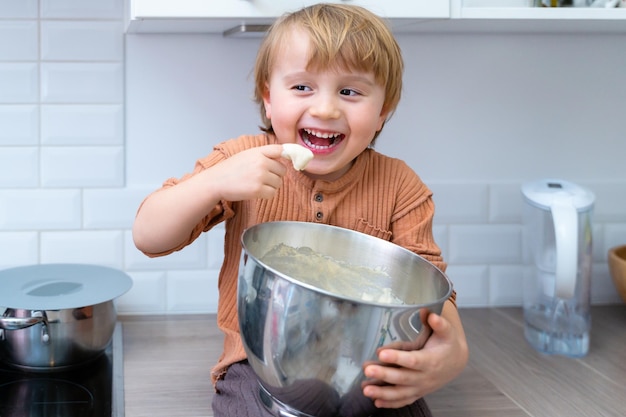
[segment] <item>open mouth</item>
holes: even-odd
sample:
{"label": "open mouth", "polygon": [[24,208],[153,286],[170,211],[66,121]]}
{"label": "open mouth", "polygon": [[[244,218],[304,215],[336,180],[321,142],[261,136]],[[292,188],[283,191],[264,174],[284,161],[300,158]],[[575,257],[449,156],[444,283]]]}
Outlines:
{"label": "open mouth", "polygon": [[328,150],[338,145],[345,137],[345,135],[337,132],[325,132],[308,129],[301,129],[299,133],[302,140],[306,146],[313,150],[323,151]]}

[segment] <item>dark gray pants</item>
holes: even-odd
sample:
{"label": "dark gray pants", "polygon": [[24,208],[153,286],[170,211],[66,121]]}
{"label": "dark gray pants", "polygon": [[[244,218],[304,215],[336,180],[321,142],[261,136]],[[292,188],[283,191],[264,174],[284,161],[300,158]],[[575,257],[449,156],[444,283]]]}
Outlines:
{"label": "dark gray pants", "polygon": [[[258,395],[259,386],[253,370],[247,362],[243,361],[232,365],[223,379],[219,380],[216,387],[219,393],[214,396],[212,407],[215,417],[275,417],[262,403]],[[421,399],[416,402],[400,409],[380,409],[370,417],[433,417],[425,401]]]}

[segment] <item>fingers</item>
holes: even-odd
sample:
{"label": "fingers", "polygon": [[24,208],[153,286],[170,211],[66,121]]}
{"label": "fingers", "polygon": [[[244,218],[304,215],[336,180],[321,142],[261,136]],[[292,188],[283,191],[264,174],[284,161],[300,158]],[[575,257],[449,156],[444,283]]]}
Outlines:
{"label": "fingers", "polygon": [[366,376],[376,378],[385,382],[372,385],[367,385],[363,387],[363,395],[372,399],[377,407],[382,408],[397,408],[411,403],[421,397],[420,386],[419,375],[414,372],[406,369],[373,365],[367,367],[365,371]]}
{"label": "fingers", "polygon": [[270,144],[245,150],[216,165],[212,170],[215,174],[212,178],[219,188],[221,198],[230,201],[238,201],[257,198],[268,199],[274,197],[277,191],[283,184],[283,178],[289,168],[281,160],[284,150],[284,144]]}
{"label": "fingers", "polygon": [[253,193],[254,198],[269,199],[273,197],[282,184],[279,177],[276,178],[279,178],[278,182],[276,182],[269,180],[260,186],[257,191]]}
{"label": "fingers", "polygon": [[281,164],[276,162],[270,166],[267,172],[257,174],[259,175],[256,180],[252,180],[253,176],[249,176],[249,185],[253,194],[253,197],[258,198],[267,199],[271,198],[276,194],[277,190],[281,188],[283,184],[283,177],[287,169]]}
{"label": "fingers", "polygon": [[428,323],[435,334],[436,333],[444,333],[450,329],[450,323],[444,319],[439,315],[431,313],[428,318]]}
{"label": "fingers", "polygon": [[459,374],[467,360],[467,349],[462,331],[459,334],[459,320],[449,313],[443,316],[431,313],[428,317],[428,324],[432,329],[432,333],[421,350],[408,351],[388,347],[380,349],[378,353],[379,363],[368,363],[364,369],[365,376],[373,380],[385,382],[383,384],[367,385],[363,387],[363,394],[372,399],[377,407],[388,408],[397,408],[412,403],[416,400],[435,391],[443,386]]}
{"label": "fingers", "polygon": [[412,403],[424,396],[417,392],[416,393],[415,387],[407,386],[380,386],[370,385],[365,388],[363,392],[365,396],[374,400],[375,407],[382,408],[399,408]]}
{"label": "fingers", "polygon": [[282,152],[282,145],[267,145],[246,150],[236,154],[211,168],[207,177],[218,191],[219,198],[230,201],[239,201],[258,198],[265,199],[272,198],[283,183],[282,179],[288,168],[279,160]]}
{"label": "fingers", "polygon": [[272,159],[277,159],[281,157],[283,152],[283,145],[281,144],[271,144],[269,145],[265,145],[258,148],[264,156],[265,156]]}
{"label": "fingers", "polygon": [[372,363],[367,365],[364,370],[366,377],[378,381],[384,381],[384,384],[364,386],[363,391],[364,395],[373,399],[378,407],[398,407],[406,405],[431,392],[438,384],[436,380],[441,367],[441,354],[444,353],[441,347],[446,345],[445,341],[451,333],[451,324],[439,315],[429,314],[428,323],[433,331],[427,344],[423,349],[414,351],[386,348],[382,348],[378,354],[378,360],[386,365]]}
{"label": "fingers", "polygon": [[366,377],[377,380],[381,380],[389,384],[397,384],[401,385],[410,384],[416,382],[410,377],[414,376],[414,372],[423,370],[424,366],[424,355],[418,354],[414,351],[404,351],[387,349],[381,351],[379,355],[379,359],[386,364],[396,365],[395,366],[381,365],[376,364],[368,365],[364,370]]}
{"label": "fingers", "polygon": [[[376,365],[370,365],[365,370],[365,375],[369,378],[376,378],[385,382],[383,384],[367,385],[363,387],[363,392],[364,396],[371,398],[377,407],[382,408],[398,408],[412,403],[429,392],[422,389],[430,386],[422,379],[427,376],[422,372],[413,368],[414,369]],[[388,360],[399,363],[406,363],[416,367],[422,366],[415,360],[410,358],[410,352],[388,350],[380,353]]]}

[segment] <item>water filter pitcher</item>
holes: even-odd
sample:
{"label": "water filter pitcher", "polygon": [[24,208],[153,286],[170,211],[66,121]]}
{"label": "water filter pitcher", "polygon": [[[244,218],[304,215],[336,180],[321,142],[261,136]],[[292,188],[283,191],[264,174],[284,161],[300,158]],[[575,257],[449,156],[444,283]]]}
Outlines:
{"label": "water filter pitcher", "polygon": [[524,330],[526,339],[538,352],[574,357],[582,357],[588,353],[591,322],[590,309],[590,288],[592,257],[592,212],[595,198],[593,193],[587,189],[567,181],[556,179],[544,179],[522,184],[524,226],[523,230],[525,267],[524,286]]}

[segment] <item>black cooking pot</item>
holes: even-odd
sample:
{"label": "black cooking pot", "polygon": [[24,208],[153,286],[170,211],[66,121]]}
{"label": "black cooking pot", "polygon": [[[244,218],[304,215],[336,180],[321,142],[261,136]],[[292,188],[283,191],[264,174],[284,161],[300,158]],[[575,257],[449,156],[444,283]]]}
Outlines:
{"label": "black cooking pot", "polygon": [[48,371],[74,367],[93,360],[102,354],[111,341],[117,317],[113,300],[128,291],[132,285],[132,281],[128,275],[118,270],[102,266],[75,264],[44,264],[15,268],[0,271],[0,304],[6,308],[0,320],[0,360],[10,365],[35,371]]}

